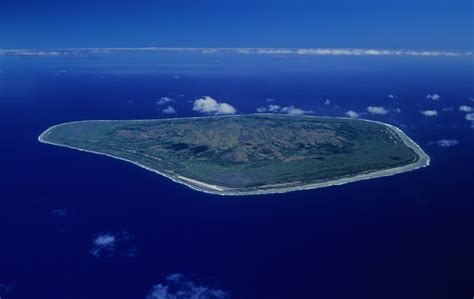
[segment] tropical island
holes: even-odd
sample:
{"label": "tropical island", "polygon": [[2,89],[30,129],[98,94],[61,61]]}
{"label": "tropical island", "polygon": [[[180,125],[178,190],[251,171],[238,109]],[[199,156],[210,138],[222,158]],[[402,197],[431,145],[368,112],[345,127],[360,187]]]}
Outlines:
{"label": "tropical island", "polygon": [[278,193],[337,185],[355,181],[391,175],[412,170],[429,165],[429,158],[417,144],[398,128],[379,122],[357,119],[329,117],[297,116],[270,114],[251,114],[244,115],[200,117],[147,120],[91,120],[63,123],[49,128],[38,137],[41,142],[108,156],[130,162],[200,191],[223,195],[241,195]]}

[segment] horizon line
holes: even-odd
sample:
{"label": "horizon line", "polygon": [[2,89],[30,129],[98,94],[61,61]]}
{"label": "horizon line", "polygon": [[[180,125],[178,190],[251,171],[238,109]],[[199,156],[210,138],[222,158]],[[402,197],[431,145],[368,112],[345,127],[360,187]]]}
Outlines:
{"label": "horizon line", "polygon": [[159,47],[152,46],[148,47],[100,47],[68,48],[56,48],[34,49],[35,48],[0,49],[0,56],[78,56],[86,54],[92,55],[114,53],[139,51],[146,52],[169,52],[186,53],[209,54],[238,54],[243,55],[247,54],[266,55],[295,55],[318,56],[398,56],[448,57],[470,56],[474,53],[470,51],[421,50],[403,49],[362,48],[343,48],[293,47]]}

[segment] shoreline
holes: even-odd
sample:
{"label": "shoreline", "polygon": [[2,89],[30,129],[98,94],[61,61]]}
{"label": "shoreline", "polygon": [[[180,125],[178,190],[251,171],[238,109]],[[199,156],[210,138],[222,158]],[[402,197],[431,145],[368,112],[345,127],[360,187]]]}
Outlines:
{"label": "shoreline", "polygon": [[[224,115],[193,117],[158,119],[124,120],[85,120],[68,122],[55,125],[50,127],[38,136],[38,141],[45,144],[49,144],[61,147],[69,148],[85,152],[101,155],[128,162],[165,177],[175,182],[186,186],[194,190],[216,195],[227,196],[261,195],[270,194],[285,193],[295,191],[307,190],[342,185],[353,182],[383,177],[386,177],[401,173],[412,171],[421,168],[426,167],[430,165],[430,157],[423,151],[419,145],[415,142],[398,127],[382,122],[364,119],[357,120],[380,124],[387,127],[396,133],[408,147],[412,149],[418,157],[418,161],[402,166],[392,168],[377,170],[345,177],[341,177],[330,180],[299,185],[289,185],[285,188],[283,184],[278,184],[283,187],[264,189],[265,186],[257,187],[260,188],[246,191],[214,185],[199,181],[176,174],[168,174],[134,161],[104,153],[88,150],[53,142],[46,140],[47,136],[51,130],[57,127],[69,124],[84,122],[95,122],[100,121],[104,122],[125,121],[154,121],[158,120],[165,121],[188,119],[226,117],[235,117],[253,115],[267,115],[287,117],[293,117],[289,115],[265,113],[251,113],[253,114]],[[312,116],[304,115],[298,117],[319,118],[354,119],[346,117]]]}

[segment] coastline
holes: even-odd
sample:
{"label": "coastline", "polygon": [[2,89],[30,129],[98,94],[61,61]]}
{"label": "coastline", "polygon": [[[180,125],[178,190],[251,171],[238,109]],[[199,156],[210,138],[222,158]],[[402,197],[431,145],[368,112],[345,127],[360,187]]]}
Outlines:
{"label": "coastline", "polygon": [[[47,136],[52,129],[64,125],[82,122],[95,122],[99,121],[108,122],[121,121],[119,120],[86,120],[69,122],[55,125],[50,127],[37,137],[39,142],[96,154],[101,155],[128,162],[163,176],[173,181],[184,185],[192,189],[210,194],[226,196],[262,195],[267,194],[285,193],[294,191],[307,190],[340,185],[358,181],[390,176],[397,174],[415,170],[421,168],[426,167],[430,165],[430,157],[423,151],[419,145],[415,142],[398,127],[382,122],[364,119],[357,120],[380,124],[387,127],[396,133],[408,147],[412,149],[418,157],[418,160],[409,164],[397,167],[372,171],[351,176],[337,178],[330,180],[299,185],[292,185],[278,184],[282,187],[271,188],[272,185],[262,186],[257,189],[246,190],[234,189],[206,183],[175,174],[170,174],[162,172],[137,162],[120,157],[96,151],[88,150],[53,142],[47,140]],[[293,117],[289,115],[265,113],[255,113],[251,114],[225,115],[194,117],[179,118],[157,119],[127,120],[128,121],[157,121],[155,120],[170,121],[184,119],[209,118],[222,117],[235,117],[253,115],[276,115],[286,117]],[[312,116],[305,115],[298,117],[319,118],[354,119],[346,117]],[[271,187],[268,189],[264,188]]]}

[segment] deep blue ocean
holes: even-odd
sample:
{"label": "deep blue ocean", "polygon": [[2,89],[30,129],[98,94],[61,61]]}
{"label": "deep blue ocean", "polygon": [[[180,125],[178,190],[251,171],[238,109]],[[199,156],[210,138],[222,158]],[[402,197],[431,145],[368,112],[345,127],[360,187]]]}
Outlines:
{"label": "deep blue ocean", "polygon": [[[463,105],[474,107],[474,63],[471,57],[325,57],[168,54],[103,54],[90,57],[0,57],[0,168],[0,299],[37,298],[54,299],[139,298],[162,299],[152,287],[172,288],[219,290],[223,293],[196,298],[320,298],[325,299],[410,298],[473,298],[474,291],[474,127],[459,108]],[[126,162],[91,154],[39,143],[37,136],[53,124],[84,119],[134,119],[199,116],[193,109],[193,101],[203,95],[231,104],[240,114],[255,113],[257,108],[274,104],[312,110],[314,115],[343,116],[347,110],[358,111],[363,118],[378,120],[399,126],[431,156],[431,166],[403,174],[327,188],[273,195],[226,197],[198,192]],[[173,115],[162,113],[164,107],[155,103],[162,97],[169,97],[177,113]],[[367,112],[367,106],[383,106],[389,113],[377,116]],[[114,236],[114,242],[96,248],[99,236]],[[438,116],[424,116],[420,111],[437,110]],[[440,100],[426,99],[427,94],[440,94]],[[448,146],[441,146],[440,140],[456,140]]]}

